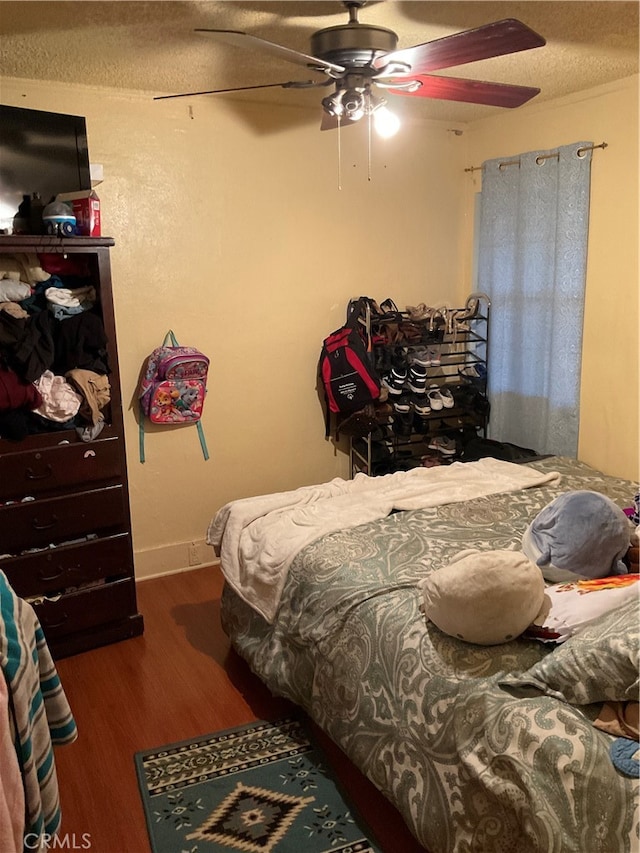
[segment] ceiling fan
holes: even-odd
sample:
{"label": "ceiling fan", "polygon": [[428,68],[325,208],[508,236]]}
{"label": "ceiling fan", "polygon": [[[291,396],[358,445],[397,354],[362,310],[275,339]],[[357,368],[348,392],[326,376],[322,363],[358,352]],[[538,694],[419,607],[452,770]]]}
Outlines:
{"label": "ceiling fan", "polygon": [[171,95],[159,96],[155,100],[277,87],[295,89],[334,86],[333,93],[322,99],[323,114],[321,131],[354,124],[366,115],[383,116],[386,100],[374,94],[373,89],[382,89],[393,95],[440,99],[511,108],[520,106],[539,93],[539,88],[433,75],[434,71],[543,46],[546,40],[517,19],[506,19],[404,49],[397,49],[398,37],[391,29],[359,23],[358,12],[367,0],[343,0],[349,15],[348,23],[319,30],[311,36],[309,55],[241,31],[199,28],[194,31],[229,44],[248,49],[257,49],[324,75],[326,79],[283,82]]}

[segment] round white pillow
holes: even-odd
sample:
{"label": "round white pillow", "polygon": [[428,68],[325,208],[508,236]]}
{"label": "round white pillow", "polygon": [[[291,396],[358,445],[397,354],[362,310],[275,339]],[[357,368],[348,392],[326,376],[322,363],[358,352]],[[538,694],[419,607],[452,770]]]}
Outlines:
{"label": "round white pillow", "polygon": [[419,584],[423,597],[425,615],[444,633],[467,642],[483,645],[494,645],[514,639],[524,632],[538,614],[543,602],[545,585],[541,570],[520,552],[501,550],[485,551],[467,550],[460,552],[450,564],[432,573]]}

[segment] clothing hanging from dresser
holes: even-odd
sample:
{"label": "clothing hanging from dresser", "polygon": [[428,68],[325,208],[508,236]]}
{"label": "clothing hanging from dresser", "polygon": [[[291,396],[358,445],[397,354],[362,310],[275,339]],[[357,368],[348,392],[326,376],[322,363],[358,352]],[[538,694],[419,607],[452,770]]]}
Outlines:
{"label": "clothing hanging from dresser", "polygon": [[[24,801],[24,834],[32,838],[55,834],[60,827],[61,815],[53,746],[70,743],[77,738],[76,725],[37,616],[31,605],[16,595],[4,573],[0,570],[0,666],[7,691],[8,719],[4,714],[0,720],[0,742],[6,743],[6,726],[14,746],[22,781]],[[19,796],[15,790],[15,764],[8,766],[3,762],[0,772],[0,810],[3,798],[15,802]]]}

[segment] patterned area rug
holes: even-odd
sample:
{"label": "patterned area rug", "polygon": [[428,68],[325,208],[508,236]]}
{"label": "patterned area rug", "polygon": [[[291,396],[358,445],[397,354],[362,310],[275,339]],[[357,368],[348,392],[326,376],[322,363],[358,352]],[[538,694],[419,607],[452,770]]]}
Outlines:
{"label": "patterned area rug", "polygon": [[229,853],[234,850],[243,853],[382,853],[371,839],[371,833],[355,813],[334,779],[319,747],[312,741],[305,724],[293,717],[273,722],[259,722],[153,750],[136,753],[135,762],[153,853]]}

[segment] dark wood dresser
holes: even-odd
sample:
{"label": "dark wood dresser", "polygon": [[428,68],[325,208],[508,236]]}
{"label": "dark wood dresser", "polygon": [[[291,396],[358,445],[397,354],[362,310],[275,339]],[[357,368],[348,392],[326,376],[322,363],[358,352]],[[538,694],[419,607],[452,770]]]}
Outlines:
{"label": "dark wood dresser", "polygon": [[0,236],[0,258],[25,253],[41,255],[57,253],[81,257],[97,296],[96,308],[103,321],[109,369],[110,401],[103,411],[106,425],[95,439],[84,441],[75,428],[64,428],[27,435],[19,440],[0,439],[0,564],[17,594],[33,603],[54,656],[60,658],[143,633],[143,617],[137,610],[122,409],[112,295],[109,249],[115,242],[110,238],[62,238],[43,236]]}

